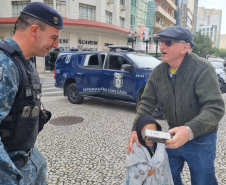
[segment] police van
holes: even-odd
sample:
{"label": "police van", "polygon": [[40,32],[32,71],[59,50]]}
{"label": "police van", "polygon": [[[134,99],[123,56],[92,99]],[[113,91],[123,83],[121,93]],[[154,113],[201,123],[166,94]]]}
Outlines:
{"label": "police van", "polygon": [[146,83],[153,69],[162,62],[157,59],[147,54],[134,51],[131,46],[110,45],[110,52],[84,51],[64,51],[59,54],[55,64],[54,77],[56,81],[55,86],[63,89],[64,96],[67,96],[69,101],[74,104],[79,104],[83,102],[84,97],[88,97],[105,99],[136,104],[138,106]]}

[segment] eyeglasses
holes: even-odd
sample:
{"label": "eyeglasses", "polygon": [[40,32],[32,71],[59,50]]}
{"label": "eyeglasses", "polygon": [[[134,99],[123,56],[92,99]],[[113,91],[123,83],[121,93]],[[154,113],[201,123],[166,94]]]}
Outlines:
{"label": "eyeglasses", "polygon": [[164,40],[159,40],[159,44],[161,45],[162,43],[166,43],[164,44],[168,47],[171,47],[172,45],[172,43],[177,42],[178,43],[182,43],[186,44],[187,43],[182,41],[178,41]]}

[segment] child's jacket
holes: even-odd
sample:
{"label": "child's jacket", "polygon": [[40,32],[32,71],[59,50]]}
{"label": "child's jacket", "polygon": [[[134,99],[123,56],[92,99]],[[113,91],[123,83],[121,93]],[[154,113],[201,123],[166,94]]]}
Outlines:
{"label": "child's jacket", "polygon": [[[123,183],[126,185],[174,185],[168,160],[168,156],[166,152],[165,145],[166,144],[161,143],[157,143],[157,147],[155,153],[151,159],[151,157],[147,149],[143,146],[137,146],[135,141],[133,145],[133,146],[135,153],[130,152],[130,155],[127,155],[125,166],[126,168],[125,182]],[[155,169],[155,171],[153,175],[149,177],[148,173],[150,169]]]}

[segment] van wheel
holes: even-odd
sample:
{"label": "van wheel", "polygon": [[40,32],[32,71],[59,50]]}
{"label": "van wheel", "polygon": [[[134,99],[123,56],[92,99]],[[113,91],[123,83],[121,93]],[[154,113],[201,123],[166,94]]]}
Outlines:
{"label": "van wheel", "polygon": [[141,97],[143,93],[144,89],[141,89],[138,95],[136,105],[136,111],[138,111],[141,99]]}
{"label": "van wheel", "polygon": [[82,102],[84,99],[84,97],[80,95],[77,88],[76,83],[73,83],[69,85],[67,89],[67,93],[68,99],[72,104],[78,104],[82,103]]}

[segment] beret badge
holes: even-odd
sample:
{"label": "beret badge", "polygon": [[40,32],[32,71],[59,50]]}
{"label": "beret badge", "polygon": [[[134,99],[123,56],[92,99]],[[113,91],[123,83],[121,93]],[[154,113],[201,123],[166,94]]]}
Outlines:
{"label": "beret badge", "polygon": [[57,17],[53,17],[53,20],[54,24],[58,24],[59,22],[59,18]]}

